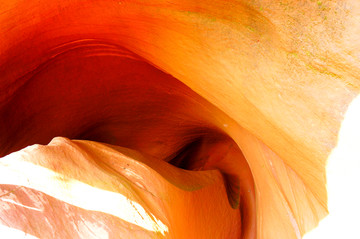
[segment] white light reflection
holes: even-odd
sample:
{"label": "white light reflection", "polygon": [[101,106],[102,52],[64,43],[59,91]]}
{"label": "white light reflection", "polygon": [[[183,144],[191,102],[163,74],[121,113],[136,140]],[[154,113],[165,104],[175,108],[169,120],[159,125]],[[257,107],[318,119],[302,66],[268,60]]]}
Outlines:
{"label": "white light reflection", "polygon": [[2,201],[11,203],[25,208],[28,209],[37,211],[42,212],[43,210],[37,208],[24,205],[20,203],[13,201],[15,200],[4,198],[0,198],[1,201],[2,199]]}
{"label": "white light reflection", "polygon": [[113,215],[127,222],[132,223],[150,231],[159,232],[164,235],[168,231],[168,227],[165,225],[153,215],[146,212],[144,208],[139,204],[129,199],[120,193],[112,192],[93,187],[89,185],[57,173],[43,167],[19,160],[15,154],[11,154],[0,160],[0,184],[20,185],[38,190],[65,202],[84,209],[103,212]]}
{"label": "white light reflection", "polygon": [[339,132],[337,145],[331,153],[328,159],[326,168],[329,215],[320,222],[319,226],[305,235],[304,239],[335,238],[360,239],[360,232],[359,228],[360,224],[360,99],[359,94],[350,104],[346,113]]}
{"label": "white light reflection", "polygon": [[1,238],[18,239],[39,239],[39,238],[26,233],[20,230],[8,227],[0,224],[0,232]]}

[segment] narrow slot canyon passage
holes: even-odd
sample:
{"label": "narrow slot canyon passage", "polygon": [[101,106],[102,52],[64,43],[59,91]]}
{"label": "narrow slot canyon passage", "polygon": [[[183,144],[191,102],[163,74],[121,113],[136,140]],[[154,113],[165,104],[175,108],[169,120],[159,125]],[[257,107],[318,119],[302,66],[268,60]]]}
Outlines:
{"label": "narrow slot canyon passage", "polygon": [[7,0],[0,2],[0,142],[0,234],[12,238],[24,237],[37,238],[171,238],[312,239],[332,237],[347,238],[359,235],[356,217],[360,214],[358,189],[360,180],[359,149],[360,93],[359,28],[360,5],[355,0],[333,1],[257,1],[127,0]]}
{"label": "narrow slot canyon passage", "polygon": [[[178,177],[182,177],[182,171],[218,171],[221,176],[220,190],[224,190],[224,195],[232,216],[223,220],[229,220],[230,225],[237,225],[238,229],[229,228],[218,234],[233,237],[241,237],[241,235],[254,235],[256,222],[254,181],[249,166],[239,147],[224,130],[231,121],[219,110],[176,79],[152,66],[137,56],[123,48],[96,41],[68,44],[66,50],[28,74],[26,80],[13,94],[0,110],[2,125],[7,125],[0,131],[2,156],[34,144],[46,145],[55,137],[59,136],[77,140],[95,141],[108,144],[123,149],[134,150],[139,154],[162,161],[169,167],[176,166],[179,170]],[[169,215],[165,220],[170,220],[168,235],[178,239],[186,227],[186,223],[174,225]],[[186,209],[177,207],[177,214],[186,217]],[[149,179],[144,178],[140,184],[153,184]],[[51,168],[57,161],[51,162],[46,167]],[[202,236],[211,236],[210,229]],[[204,213],[215,213],[204,209]],[[39,235],[35,229],[31,234]],[[105,159],[99,158],[99,165]],[[164,190],[165,194],[172,192]],[[171,227],[175,228],[173,233]]]}

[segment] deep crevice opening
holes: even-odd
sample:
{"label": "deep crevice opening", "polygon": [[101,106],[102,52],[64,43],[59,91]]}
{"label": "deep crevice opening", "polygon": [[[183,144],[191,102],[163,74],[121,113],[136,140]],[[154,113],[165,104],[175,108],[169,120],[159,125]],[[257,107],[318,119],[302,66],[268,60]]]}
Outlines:
{"label": "deep crevice opening", "polygon": [[[229,202],[232,207],[241,211],[242,231],[246,231],[255,221],[255,207],[252,176],[245,158],[236,143],[218,127],[215,118],[222,113],[215,107],[178,80],[136,57],[127,57],[133,54],[123,49],[117,49],[126,53],[118,56],[101,54],[97,56],[99,45],[76,48],[59,54],[32,76],[30,81],[16,91],[8,102],[0,110],[0,124],[6,126],[0,129],[0,153],[4,155],[35,143],[46,144],[55,136],[60,136],[76,139],[92,140],[129,148],[164,160],[177,167],[188,170],[218,170],[222,173]],[[239,167],[246,168],[246,175],[239,175]]]}

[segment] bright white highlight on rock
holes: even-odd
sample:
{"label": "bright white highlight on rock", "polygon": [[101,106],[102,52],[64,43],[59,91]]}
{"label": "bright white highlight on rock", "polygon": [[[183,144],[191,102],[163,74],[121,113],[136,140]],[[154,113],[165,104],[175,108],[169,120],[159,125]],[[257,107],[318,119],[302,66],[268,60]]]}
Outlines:
{"label": "bright white highlight on rock", "polygon": [[357,96],[349,106],[346,113],[339,132],[338,143],[328,158],[326,170],[327,176],[328,205],[329,215],[320,222],[319,226],[305,235],[303,239],[336,238],[342,238],[353,239],[360,238],[359,224],[360,206],[360,173],[360,96]]}
{"label": "bright white highlight on rock", "polygon": [[122,194],[108,191],[93,187],[77,180],[72,179],[43,167],[27,162],[22,161],[15,157],[15,154],[11,154],[1,159],[0,164],[0,184],[5,184],[20,185],[37,190],[41,191],[49,195],[65,202],[84,209],[103,212],[110,214],[130,223],[132,223],[150,231],[159,232],[164,235],[168,231],[168,227],[150,213],[146,212],[144,208],[139,204],[129,199]]}
{"label": "bright white highlight on rock", "polygon": [[40,238],[27,234],[24,232],[23,231],[8,227],[0,224],[0,234],[2,238],[20,239],[38,239]]}

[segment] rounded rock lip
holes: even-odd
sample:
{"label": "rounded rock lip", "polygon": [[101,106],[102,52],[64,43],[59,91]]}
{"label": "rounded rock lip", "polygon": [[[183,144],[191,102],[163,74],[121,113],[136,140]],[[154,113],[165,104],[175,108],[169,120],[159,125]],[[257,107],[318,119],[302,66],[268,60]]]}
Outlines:
{"label": "rounded rock lip", "polygon": [[[2,123],[7,126],[2,133],[1,147],[3,156],[32,144],[47,144],[53,137],[60,136],[80,140],[90,140],[131,149],[186,170],[198,171],[217,170],[221,173],[229,205],[242,216],[237,226],[243,235],[255,234],[255,201],[253,179],[248,165],[237,144],[225,132],[233,123],[225,114],[182,83],[151,65],[139,56],[121,47],[97,40],[84,39],[69,43],[55,49],[52,57],[27,74],[23,82],[4,102],[0,111]],[[181,183],[176,186],[182,188]]]}
{"label": "rounded rock lip", "polygon": [[[289,1],[287,5],[278,6],[276,2],[260,7],[251,3],[244,4],[240,1],[214,1],[210,4],[199,2],[177,2],[170,4],[165,2],[111,1],[29,1],[25,4],[17,0],[12,0],[1,5],[0,23],[6,27],[0,29],[6,39],[0,42],[0,71],[4,80],[0,86],[0,124],[7,126],[0,128],[1,155],[4,155],[30,144],[28,138],[45,145],[56,135],[100,140],[113,144],[132,145],[139,150],[171,160],[175,152],[187,152],[186,146],[194,142],[209,145],[207,134],[228,135],[238,145],[250,168],[254,179],[256,199],[257,237],[279,237],[280,232],[273,232],[272,227],[290,229],[282,237],[298,237],[311,229],[327,214],[326,163],[331,152],[337,144],[341,125],[348,106],[358,94],[358,66],[352,57],[356,52],[352,35],[356,28],[352,17],[356,8],[344,9],[335,2],[300,5],[298,1]],[[138,140],[117,142],[118,138],[111,133],[119,121],[118,117],[111,117],[112,107],[104,107],[95,115],[81,108],[80,89],[57,79],[66,89],[73,90],[72,94],[60,94],[57,101],[47,96],[38,102],[30,96],[38,94],[45,96],[52,86],[27,88],[34,85],[42,86],[45,81],[27,81],[34,75],[40,79],[52,70],[55,76],[64,76],[65,72],[80,76],[81,70],[66,68],[56,71],[56,66],[62,66],[61,59],[77,59],[89,49],[88,59],[82,59],[83,65],[76,65],[78,69],[86,65],[91,73],[83,74],[90,78],[101,75],[89,68],[103,67],[103,78],[117,72],[112,60],[128,49],[135,53],[128,53],[138,60],[169,74],[183,83],[216,106],[195,107],[184,116],[192,122],[188,124],[171,125],[171,130],[180,134],[185,141],[178,146],[173,139],[167,146],[164,141],[138,135],[142,142],[153,142],[152,147],[147,147]],[[68,107],[74,111],[57,115],[47,126],[50,133],[42,135],[42,127],[36,123],[53,116],[52,105],[43,103],[50,99],[64,112],[67,107],[60,98],[68,102],[78,102]],[[94,55],[104,54],[105,62],[94,61]],[[156,132],[161,132],[160,128],[146,129],[151,137]],[[178,85],[165,94],[176,96]],[[83,119],[71,118],[76,108]],[[44,107],[36,111],[31,106],[35,102]],[[82,82],[83,89],[91,95],[93,91]],[[174,109],[192,108],[187,105],[177,104]],[[151,75],[157,75],[150,68],[140,67]],[[326,39],[321,38],[324,29],[330,29]],[[103,123],[98,121],[101,115],[109,116]],[[139,132],[145,132],[141,124],[135,124]],[[323,17],[326,8],[326,21],[312,21]],[[150,106],[144,103],[144,107],[132,108],[142,111]],[[265,200],[274,205],[274,209],[270,211]],[[131,69],[131,63],[124,64],[122,69]],[[88,99],[94,108],[101,104]],[[28,122],[22,126],[16,122],[22,119]],[[98,124],[82,125],[87,120]],[[126,135],[133,133],[117,128]],[[93,80],[99,88],[105,85]],[[195,97],[200,106],[204,102]],[[196,136],[187,133],[194,130]],[[142,91],[144,96],[151,93]],[[67,129],[65,124],[74,126]],[[190,115],[197,119],[192,121]],[[166,151],[167,147],[175,149]]]}

